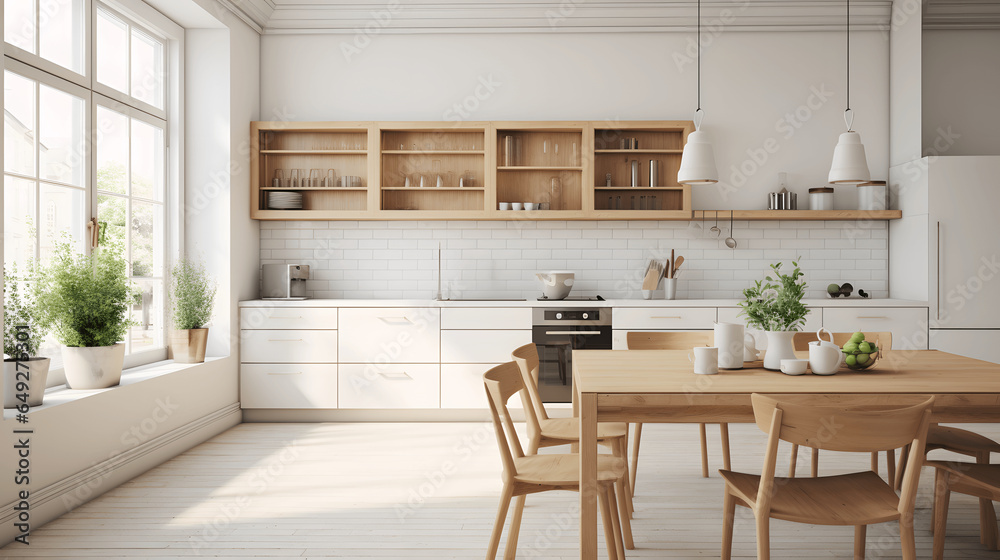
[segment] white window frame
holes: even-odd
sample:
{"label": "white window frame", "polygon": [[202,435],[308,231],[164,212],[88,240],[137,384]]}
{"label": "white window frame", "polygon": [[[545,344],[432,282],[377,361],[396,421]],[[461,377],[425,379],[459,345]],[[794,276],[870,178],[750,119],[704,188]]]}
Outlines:
{"label": "white window frame", "polygon": [[[183,175],[183,78],[184,30],[168,18],[140,0],[121,0],[113,1],[85,0],[84,74],[79,74],[34,54],[4,42],[3,68],[54,88],[83,98],[87,108],[85,120],[87,142],[85,171],[86,208],[87,216],[97,216],[96,157],[94,127],[98,104],[163,128],[165,133],[164,254],[164,296],[160,303],[163,307],[163,347],[126,355],[124,367],[131,368],[166,359],[171,321],[168,311],[169,272],[183,248],[184,201],[181,179]],[[96,15],[99,4],[127,23],[164,43],[164,110],[96,82]],[[49,387],[65,381],[61,370],[53,370],[49,378]],[[35,205],[36,216],[40,219],[40,197],[36,196]],[[92,252],[89,243],[85,243],[86,253]],[[36,28],[36,46],[39,40]]]}

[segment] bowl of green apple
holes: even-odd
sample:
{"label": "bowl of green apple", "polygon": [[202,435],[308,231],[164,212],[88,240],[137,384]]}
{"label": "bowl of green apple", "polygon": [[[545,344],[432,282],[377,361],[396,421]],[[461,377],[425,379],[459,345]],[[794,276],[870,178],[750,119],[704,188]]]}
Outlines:
{"label": "bowl of green apple", "polygon": [[852,370],[866,370],[872,368],[881,357],[881,350],[877,341],[866,341],[864,333],[860,332],[855,332],[846,344],[844,344],[842,351],[845,355],[845,364]]}

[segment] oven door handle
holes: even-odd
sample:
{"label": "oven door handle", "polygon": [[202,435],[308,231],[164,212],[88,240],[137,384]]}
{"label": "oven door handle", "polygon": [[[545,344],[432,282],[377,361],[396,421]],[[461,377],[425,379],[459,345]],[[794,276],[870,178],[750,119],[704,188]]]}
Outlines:
{"label": "oven door handle", "polygon": [[603,333],[600,331],[546,331],[545,334],[549,336],[572,335],[599,335]]}

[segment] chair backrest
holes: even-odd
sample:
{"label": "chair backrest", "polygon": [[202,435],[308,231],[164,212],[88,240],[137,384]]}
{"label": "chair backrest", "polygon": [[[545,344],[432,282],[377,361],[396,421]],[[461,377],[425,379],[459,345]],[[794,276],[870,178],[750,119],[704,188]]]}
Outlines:
{"label": "chair backrest", "polygon": [[635,331],[627,333],[626,340],[628,349],[633,350],[655,349],[664,350],[689,350],[696,346],[712,346],[714,342],[714,331],[684,331],[662,332],[641,332]]}
{"label": "chair backrest", "polygon": [[512,395],[521,391],[524,386],[518,366],[515,362],[508,362],[491,368],[484,375],[484,382],[501,457],[504,467],[504,477],[509,481],[516,473],[514,457],[524,457],[524,453],[506,404]]}
{"label": "chair backrest", "polygon": [[[833,406],[817,404],[813,398],[779,400],[767,395],[752,394],[752,402],[756,423],[761,430],[769,434],[764,467],[758,496],[771,496],[779,440],[813,448],[847,452],[871,452],[895,449],[911,443],[910,465],[921,465],[934,397],[925,398],[915,395],[908,404],[897,406]],[[906,469],[904,476],[900,508],[904,507],[903,501],[907,501],[909,510],[913,507],[920,468]]]}
{"label": "chair backrest", "polygon": [[[878,346],[881,350],[892,350],[892,336],[891,332],[864,332],[866,341],[877,342]],[[797,332],[793,337],[793,342],[794,350],[799,351],[807,351],[809,342],[817,340],[816,332]],[[849,340],[853,333],[832,333],[834,343],[842,348]]]}
{"label": "chair backrest", "polygon": [[512,358],[519,368],[524,387],[521,394],[529,437],[534,438],[541,433],[541,421],[547,420],[548,416],[537,387],[538,379],[539,358],[535,344],[531,343],[517,348],[512,353]]}

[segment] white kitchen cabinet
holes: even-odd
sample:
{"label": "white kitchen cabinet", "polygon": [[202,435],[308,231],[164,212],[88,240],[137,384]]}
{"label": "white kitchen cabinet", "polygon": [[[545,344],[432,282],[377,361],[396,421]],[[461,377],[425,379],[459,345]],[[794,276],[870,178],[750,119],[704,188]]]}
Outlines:
{"label": "white kitchen cabinet", "polygon": [[530,329],[532,325],[532,318],[531,308],[445,308],[441,310],[441,330],[473,330],[477,329],[516,330]]}
{"label": "white kitchen cabinet", "polygon": [[440,407],[440,364],[340,364],[338,374],[339,409],[432,409]]}
{"label": "white kitchen cabinet", "polygon": [[246,363],[337,363],[337,330],[242,330],[241,335],[241,362]]}
{"label": "white kitchen cabinet", "polygon": [[[441,364],[441,409],[488,409],[488,405],[483,378],[484,373],[500,363],[493,363],[489,364]],[[514,394],[508,403],[508,408],[515,409],[522,407],[519,394]]]}
{"label": "white kitchen cabinet", "polygon": [[924,307],[917,308],[897,307],[830,307],[823,310],[823,327],[832,332],[892,332],[892,350],[920,349],[928,349],[928,309]]}
{"label": "white kitchen cabinet", "polygon": [[337,364],[242,364],[241,371],[240,399],[242,408],[283,409],[338,408]]}
{"label": "white kitchen cabinet", "polygon": [[339,346],[341,363],[431,363],[436,364],[440,362],[440,310],[436,308],[345,308],[340,310]]}
{"label": "white kitchen cabinet", "polygon": [[930,348],[959,355],[1000,364],[1000,329],[930,329]]}
{"label": "white kitchen cabinet", "polygon": [[620,330],[693,330],[711,328],[717,319],[717,308],[713,307],[695,308],[671,307],[629,307],[627,308],[614,308],[612,316],[612,323],[613,329]]}
{"label": "white kitchen cabinet", "polygon": [[511,360],[511,352],[516,348],[532,342],[532,330],[442,330],[441,335],[441,363],[501,363]]}
{"label": "white kitchen cabinet", "polygon": [[250,307],[241,309],[240,322],[242,330],[282,329],[305,330],[328,330],[337,328],[338,308],[312,308],[276,307]]}

